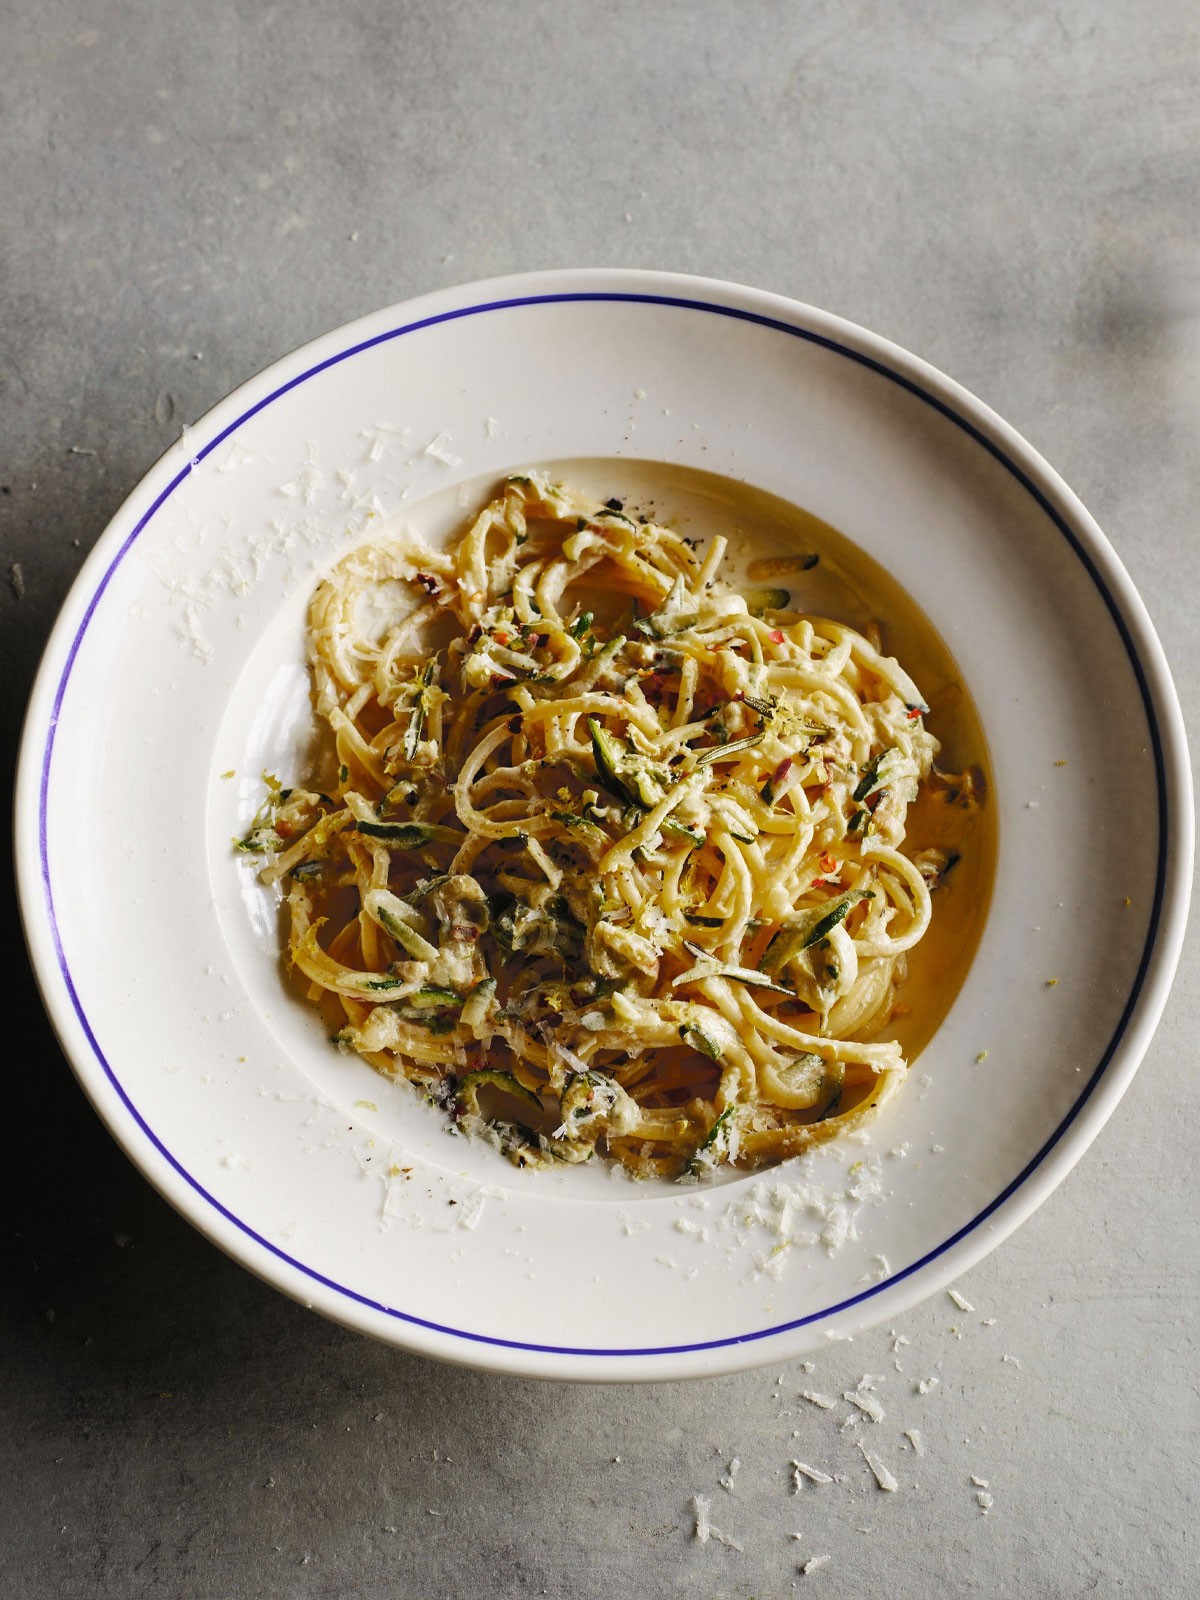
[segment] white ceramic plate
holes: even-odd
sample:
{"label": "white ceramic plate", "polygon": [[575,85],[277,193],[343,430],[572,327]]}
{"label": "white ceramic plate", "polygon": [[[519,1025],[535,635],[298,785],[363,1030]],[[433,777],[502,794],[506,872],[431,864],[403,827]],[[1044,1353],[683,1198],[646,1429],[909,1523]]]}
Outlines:
{"label": "white ceramic plate", "polygon": [[[52,636],[29,709],[17,792],[18,869],[26,929],[47,1006],[82,1084],[118,1140],[159,1190],[216,1243],[280,1289],[346,1324],[427,1355],[526,1375],[625,1380],[712,1373],[795,1357],[823,1339],[889,1317],[953,1279],[1026,1217],[1082,1154],[1130,1080],[1163,1006],[1182,938],[1191,863],[1191,804],[1181,719],[1162,653],[1131,582],[1085,509],[1027,443],[970,395],[912,356],[837,318],[757,290],[653,273],[547,273],[450,290],[375,315],[320,339],[247,383],[189,432],[134,492],[90,555]],[[700,1192],[638,1186],[600,1170],[518,1174],[489,1149],[446,1136],[435,1113],[333,1048],[281,981],[273,912],[229,844],[255,804],[263,765],[297,776],[308,727],[300,629],[316,571],[347,544],[405,518],[441,534],[506,470],[570,459],[620,493],[626,472],[685,485],[694,469],[762,488],[831,522],[905,584],[951,649],[980,710],[994,768],[1000,855],[981,949],[949,1014],[871,1142]]]}

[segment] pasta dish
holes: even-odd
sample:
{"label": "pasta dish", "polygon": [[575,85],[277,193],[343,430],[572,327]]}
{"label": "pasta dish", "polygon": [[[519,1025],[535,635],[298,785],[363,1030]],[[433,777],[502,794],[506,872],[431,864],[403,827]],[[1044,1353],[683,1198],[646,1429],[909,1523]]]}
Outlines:
{"label": "pasta dish", "polygon": [[[519,1165],[569,1164],[605,1154],[636,1175],[696,1177],[726,1162],[751,1167],[779,1160],[872,1118],[903,1082],[907,1063],[888,1033],[910,953],[930,924],[933,891],[954,860],[944,848],[905,854],[906,812],[922,790],[938,785],[949,804],[976,805],[971,779],[942,775],[920,692],[882,643],[835,621],[802,614],[789,587],[748,588],[722,582],[723,537],[699,550],[671,528],[533,476],[515,477],[446,551],[403,537],[355,548],[319,587],[311,604],[309,640],[315,709],[328,734],[328,768],[289,789],[270,777],[267,799],[238,848],[267,857],[262,876],[286,895],[288,960],[340,1043],[389,1077],[404,1077],[447,1112],[452,1128],[488,1137]],[[773,576],[802,587],[804,558],[777,560]]]}

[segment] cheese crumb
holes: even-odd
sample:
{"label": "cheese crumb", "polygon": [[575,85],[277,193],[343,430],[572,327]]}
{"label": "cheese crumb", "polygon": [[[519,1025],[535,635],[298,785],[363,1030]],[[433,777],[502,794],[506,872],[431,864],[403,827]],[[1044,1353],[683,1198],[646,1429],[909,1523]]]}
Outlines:
{"label": "cheese crumb", "polygon": [[974,1306],[963,1296],[953,1288],[947,1291],[948,1296],[960,1311],[969,1313],[975,1310]]}
{"label": "cheese crumb", "polygon": [[860,1391],[843,1391],[843,1398],[855,1406],[873,1422],[877,1423],[884,1419],[886,1414],[884,1410],[869,1392]]}
{"label": "cheese crumb", "polygon": [[811,1557],[802,1564],[799,1569],[802,1575],[807,1576],[829,1562],[831,1558],[827,1553]]}
{"label": "cheese crumb", "polygon": [[994,1503],[994,1497],[989,1493],[983,1490],[978,1490],[975,1497],[978,1505],[985,1514],[991,1509]]}
{"label": "cheese crumb", "polygon": [[697,1224],[684,1217],[678,1217],[674,1224],[675,1231],[698,1237],[702,1243],[707,1242],[709,1238],[709,1228]]}
{"label": "cheese crumb", "polygon": [[694,1537],[700,1544],[707,1544],[710,1540],[724,1545],[728,1548],[740,1551],[744,1548],[737,1540],[722,1532],[713,1525],[710,1518],[711,1504],[704,1496],[694,1496],[691,1505],[694,1518]]}
{"label": "cheese crumb", "polygon": [[926,1452],[922,1437],[919,1430],[915,1429],[905,1430],[905,1435],[910,1441],[915,1452],[919,1456],[924,1456]]}
{"label": "cheese crumb", "polygon": [[705,1544],[709,1541],[711,1534],[711,1526],[709,1518],[710,1502],[702,1496],[695,1496],[691,1503],[694,1519],[694,1537],[700,1544]]}
{"label": "cheese crumb", "polygon": [[801,1478],[806,1478],[815,1484],[825,1484],[835,1481],[828,1474],[805,1463],[793,1460],[789,1463],[793,1473],[792,1493],[798,1493],[801,1485]]}
{"label": "cheese crumb", "polygon": [[985,1489],[989,1488],[989,1482],[973,1474],[969,1477],[972,1485],[978,1488]]}
{"label": "cheese crumb", "polygon": [[448,467],[454,467],[461,464],[461,457],[447,449],[451,441],[451,435],[443,429],[425,448],[423,454],[439,462]]}
{"label": "cheese crumb", "polygon": [[882,1461],[868,1452],[862,1442],[858,1440],[858,1447],[876,1479],[879,1489],[886,1492],[895,1492],[898,1488],[898,1481]]}
{"label": "cheese crumb", "polygon": [[831,1410],[836,1407],[836,1399],[812,1391],[804,1390],[799,1392],[801,1398],[822,1409]]}
{"label": "cheese crumb", "polygon": [[940,1381],[935,1375],[919,1381],[916,1386],[916,1392],[922,1395],[928,1394]]}

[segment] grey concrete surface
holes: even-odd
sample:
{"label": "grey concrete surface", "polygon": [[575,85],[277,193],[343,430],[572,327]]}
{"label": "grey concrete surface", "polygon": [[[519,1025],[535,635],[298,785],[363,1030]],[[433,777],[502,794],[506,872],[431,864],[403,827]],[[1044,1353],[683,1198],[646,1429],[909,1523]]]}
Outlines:
{"label": "grey concrete surface", "polygon": [[[0,20],[0,736],[11,753],[40,647],[75,570],[116,506],[185,423],[268,360],[349,317],[446,282],[547,265],[658,265],[758,283],[846,314],[924,355],[972,387],[1036,443],[1097,514],[1146,597],[1191,713],[1200,665],[1196,504],[1200,410],[1200,42],[1191,0],[907,4],[585,0],[299,3],[3,0]],[[974,1314],[938,1298],[886,1331],[823,1354],[809,1380],[797,1368],[690,1385],[600,1390],[517,1383],[431,1365],[354,1337],[287,1302],[218,1254],[154,1196],[99,1127],[56,1048],[20,955],[8,964],[0,1302],[0,1594],[15,1597],[225,1597],[724,1596],[1170,1596],[1197,1593],[1197,968],[1192,940],[1163,1026],[1129,1095],[1083,1163],[1039,1214],[959,1285]],[[836,1394],[867,1371],[888,1375],[872,1440],[901,1485],[881,1493],[838,1419],[794,1398],[802,1382]],[[741,1549],[691,1537],[694,1494]],[[847,1478],[791,1494],[790,1458]]]}

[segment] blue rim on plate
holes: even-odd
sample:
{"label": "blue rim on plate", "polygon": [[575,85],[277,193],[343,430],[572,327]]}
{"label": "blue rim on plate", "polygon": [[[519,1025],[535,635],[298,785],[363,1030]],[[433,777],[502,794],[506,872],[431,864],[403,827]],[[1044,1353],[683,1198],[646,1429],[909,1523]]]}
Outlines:
{"label": "blue rim on plate", "polygon": [[[829,1319],[869,1301],[919,1272],[987,1222],[1041,1167],[1100,1087],[1128,1031],[1164,934],[1163,913],[1170,867],[1185,874],[1183,903],[1186,907],[1191,812],[1185,787],[1173,812],[1162,718],[1126,615],[1087,546],[1052,500],[1000,444],[927,385],[899,369],[903,362],[955,393],[957,387],[921,363],[850,324],[838,323],[847,335],[868,342],[896,359],[894,364],[803,324],[810,307],[775,301],[794,313],[795,320],[686,294],[583,288],[482,299],[400,323],[368,338],[357,339],[272,388],[209,439],[168,482],[128,534],[92,589],[59,676],[41,751],[27,748],[37,729],[27,728],[20,769],[38,761],[37,833],[42,911],[48,919],[60,975],[96,1062],[140,1130],[171,1167],[209,1207],[280,1262],[357,1305],[415,1327],[476,1344],[549,1355],[611,1358],[679,1355],[749,1344]],[[641,304],[739,320],[811,343],[869,370],[932,408],[988,453],[1036,503],[1070,547],[1103,600],[1128,656],[1150,730],[1157,798],[1158,843],[1153,900],[1142,956],[1112,1037],[1065,1117],[1012,1181],[972,1219],[918,1259],[850,1297],[795,1318],[733,1336],[691,1343],[613,1348],[541,1344],[452,1327],[378,1301],[326,1276],[272,1243],[213,1196],[165,1146],[139,1112],[98,1043],[81,1002],[61,941],[52,889],[47,834],[47,804],[59,714],[80,646],[114,573],[155,516],[200,463],[258,412],[317,375],[370,349],[440,323],[546,305],[588,301]],[[1182,751],[1181,727],[1172,693],[1168,705],[1176,754]],[[22,881],[23,912],[27,924],[36,913],[30,885]],[[1160,1010],[1178,952],[1171,952],[1158,1004]],[[688,279],[641,273],[637,277],[687,285]],[[605,273],[562,274],[555,278],[605,278]],[[703,284],[704,289],[748,293],[729,285]],[[821,312],[821,322],[838,322]]]}

